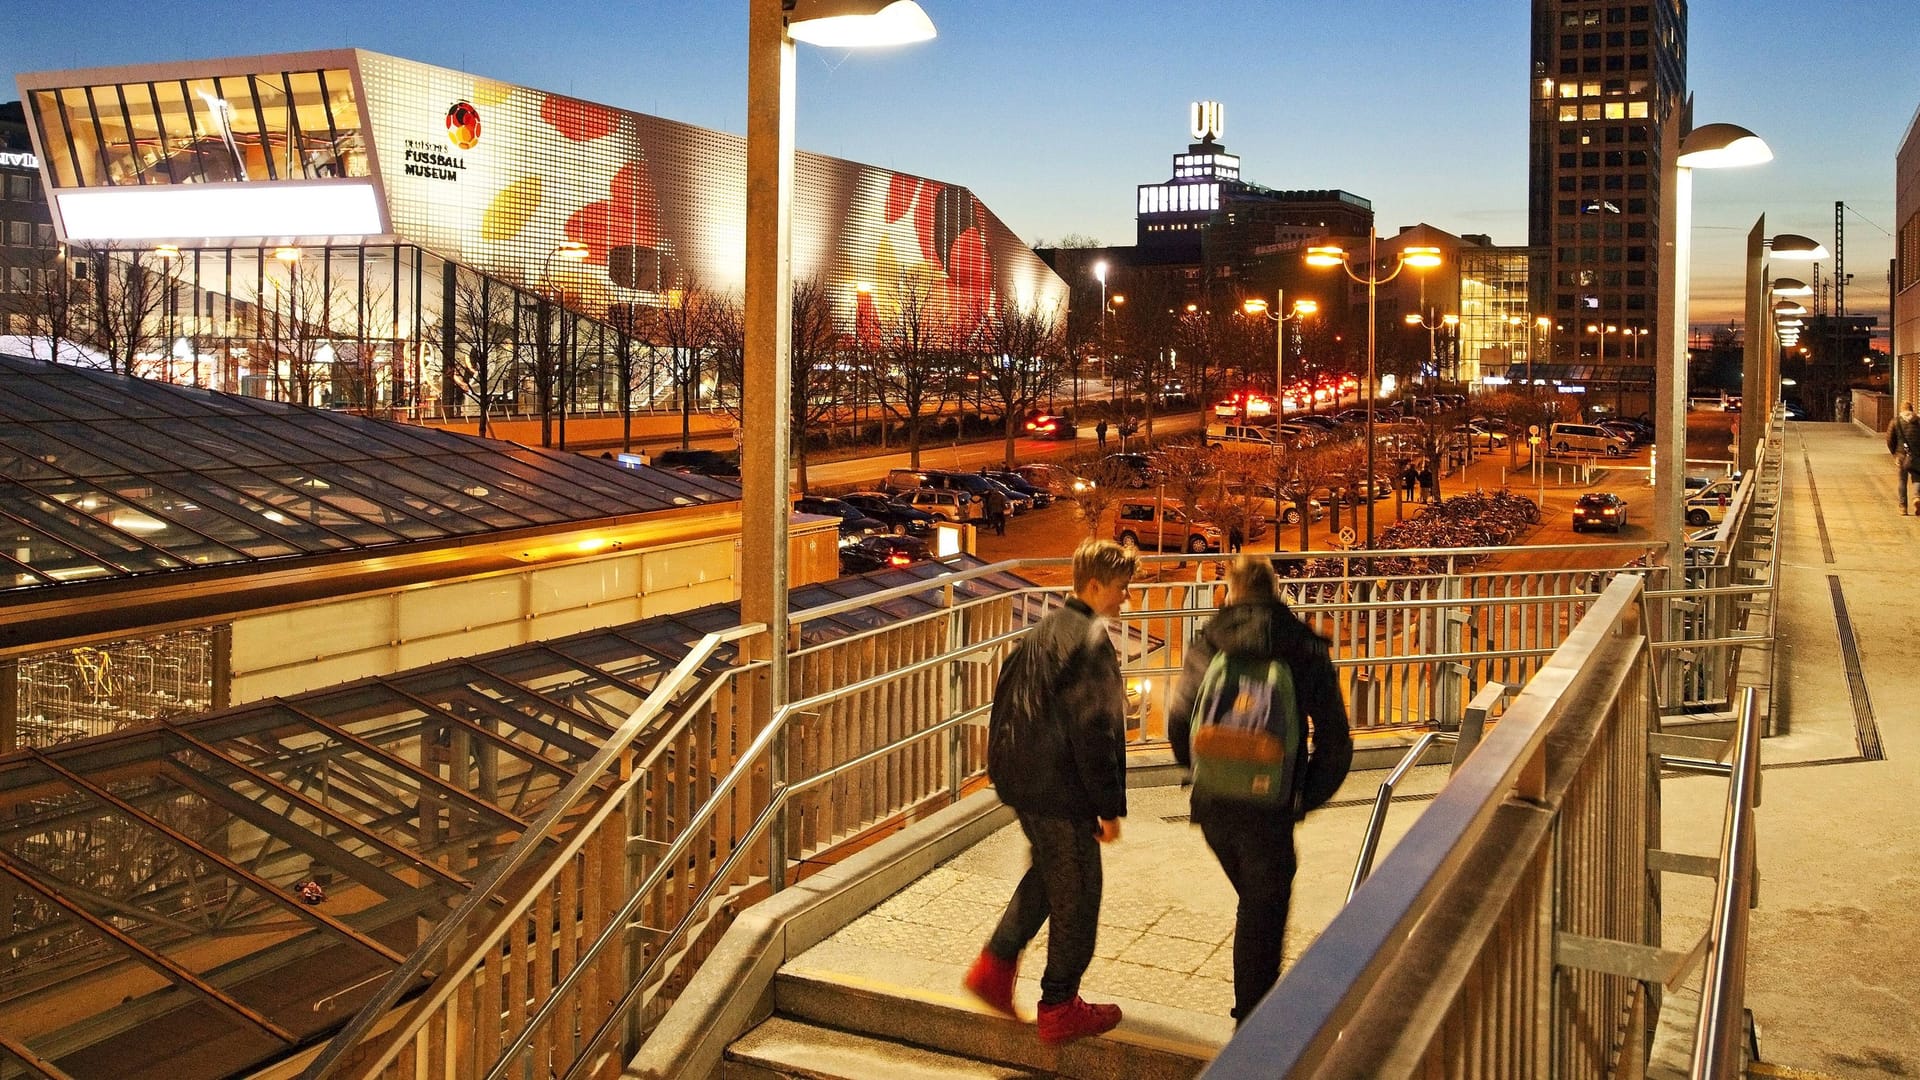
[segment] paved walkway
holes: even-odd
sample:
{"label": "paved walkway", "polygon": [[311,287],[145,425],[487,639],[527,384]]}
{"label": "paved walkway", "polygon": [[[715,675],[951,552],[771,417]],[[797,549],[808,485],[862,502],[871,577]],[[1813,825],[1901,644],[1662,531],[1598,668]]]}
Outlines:
{"label": "paved walkway", "polygon": [[[1916,805],[1915,702],[1920,697],[1920,591],[1914,585],[1920,517],[1901,517],[1882,438],[1847,424],[1795,424],[1786,433],[1786,504],[1783,516],[1781,733],[1765,741],[1759,860],[1761,875],[1749,954],[1748,1003],[1760,1024],[1762,1059],[1818,1077],[1920,1076],[1920,966],[1913,959],[1920,936],[1920,805]],[[1232,890],[1185,814],[1184,794],[1171,787],[1133,790],[1124,838],[1105,850],[1106,889],[1097,954],[1084,983],[1089,998],[1119,1000],[1139,1021],[1212,1042],[1229,1037]],[[1025,867],[1025,844],[1010,827],[931,873],[795,962],[794,967],[900,984],[963,1001],[958,982]],[[1302,858],[1286,956],[1296,958],[1343,904],[1353,860],[1381,773],[1353,775],[1331,805],[1302,825],[1297,839]],[[1725,798],[1725,780],[1687,775],[1664,782],[1664,847],[1699,854],[1716,852]],[[1708,883],[1669,874],[1664,883],[1669,947],[1691,940],[1708,918]],[[1044,959],[1044,934],[1024,960],[1019,1001],[1030,1011]],[[1396,802],[1382,846],[1382,859],[1424,803]],[[1401,791],[1415,795],[1437,789],[1445,769],[1416,769]],[[1839,630],[1842,613],[1858,646],[1858,679],[1851,681]]]}

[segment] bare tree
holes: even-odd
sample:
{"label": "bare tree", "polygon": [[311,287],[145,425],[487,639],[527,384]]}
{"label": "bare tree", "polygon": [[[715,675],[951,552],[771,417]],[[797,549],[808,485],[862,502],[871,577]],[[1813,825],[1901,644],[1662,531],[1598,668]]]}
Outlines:
{"label": "bare tree", "polygon": [[122,251],[116,244],[74,251],[87,268],[86,300],[79,320],[86,341],[104,353],[109,369],[129,375],[148,374],[137,369],[141,353],[153,354],[153,344],[167,295],[165,280],[167,272],[161,259],[150,251]]}
{"label": "bare tree", "polygon": [[1089,482],[1072,490],[1070,496],[1074,502],[1076,511],[1090,538],[1099,536],[1102,517],[1122,496],[1134,475],[1130,467],[1103,459],[1082,471],[1083,478]]}
{"label": "bare tree", "polygon": [[919,468],[923,417],[939,414],[952,396],[955,359],[953,329],[927,281],[919,277],[905,272],[878,302],[881,361],[874,380],[884,408],[906,420],[911,467]]}
{"label": "bare tree", "polygon": [[478,414],[479,435],[488,435],[490,411],[497,404],[510,404],[518,401],[519,375],[513,351],[518,294],[514,289],[485,275],[450,264],[448,272],[456,273],[453,313],[455,347],[459,355],[444,360],[454,366],[452,380],[461,391],[474,398]]}
{"label": "bare tree", "polygon": [[[30,290],[18,300],[31,337],[46,339],[46,358],[52,362],[60,357],[63,346],[71,346],[77,339],[86,291],[84,282],[75,280],[59,246],[49,240],[37,243],[29,258],[38,265],[30,270]],[[37,356],[39,346],[31,346]]]}
{"label": "bare tree", "polygon": [[985,347],[981,376],[988,395],[1000,411],[1004,438],[1004,460],[1007,468],[1014,466],[1016,441],[1023,415],[1034,406],[1056,377],[1063,345],[1060,325],[1052,315],[1029,310],[1003,309],[985,322],[981,342]]}
{"label": "bare tree", "polygon": [[1152,441],[1154,408],[1169,370],[1169,353],[1178,354],[1179,324],[1175,306],[1180,300],[1166,275],[1142,275],[1110,322],[1109,333],[1115,347],[1114,372],[1129,389],[1129,394],[1139,394],[1141,401],[1147,438]]}

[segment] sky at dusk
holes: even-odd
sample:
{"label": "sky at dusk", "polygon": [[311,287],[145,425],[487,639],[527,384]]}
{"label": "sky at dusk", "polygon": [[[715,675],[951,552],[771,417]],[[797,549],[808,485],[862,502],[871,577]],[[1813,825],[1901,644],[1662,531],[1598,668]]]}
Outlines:
{"label": "sky at dusk", "polygon": [[[1171,155],[1185,149],[1188,102],[1202,98],[1226,103],[1225,147],[1241,157],[1244,178],[1274,188],[1341,188],[1372,200],[1382,235],[1421,221],[1455,233],[1488,233],[1497,244],[1526,243],[1529,4],[1385,0],[1309,3],[1208,0],[919,0],[939,28],[938,40],[906,49],[855,53],[800,47],[797,132],[801,148],[967,185],[1029,243],[1080,233],[1110,244],[1132,243],[1134,185],[1168,179]],[[746,0],[596,0],[570,5],[526,0],[287,2],[283,0],[0,0],[8,32],[0,93],[11,99],[17,72],[356,46],[730,132],[744,132]],[[1697,122],[1730,121],[1754,129],[1774,148],[1775,162],[1753,169],[1695,174],[1694,325],[1738,319],[1745,235],[1763,212],[1770,232],[1805,232],[1833,246],[1834,202],[1845,201],[1849,313],[1885,316],[1894,219],[1894,155],[1920,104],[1920,0],[1694,0],[1687,76]]]}

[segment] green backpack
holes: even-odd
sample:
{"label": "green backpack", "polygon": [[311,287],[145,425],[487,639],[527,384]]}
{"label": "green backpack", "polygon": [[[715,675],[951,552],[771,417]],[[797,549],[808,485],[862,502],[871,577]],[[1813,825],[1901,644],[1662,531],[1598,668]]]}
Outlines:
{"label": "green backpack", "polygon": [[1291,806],[1296,760],[1304,741],[1291,670],[1283,661],[1234,655],[1222,651],[1211,658],[1193,705],[1190,745],[1195,796],[1252,806]]}

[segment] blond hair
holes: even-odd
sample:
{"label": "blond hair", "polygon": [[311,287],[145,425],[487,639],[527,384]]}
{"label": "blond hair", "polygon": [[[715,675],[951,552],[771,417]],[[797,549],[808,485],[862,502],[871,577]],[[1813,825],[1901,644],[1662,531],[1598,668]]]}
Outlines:
{"label": "blond hair", "polygon": [[1252,600],[1267,600],[1279,597],[1277,576],[1270,562],[1264,559],[1244,554],[1229,564],[1226,573],[1226,582],[1230,602]]}
{"label": "blond hair", "polygon": [[1090,539],[1082,542],[1074,552],[1072,564],[1074,587],[1077,591],[1093,581],[1123,585],[1130,582],[1137,570],[1138,560],[1136,555],[1116,542],[1109,540]]}

